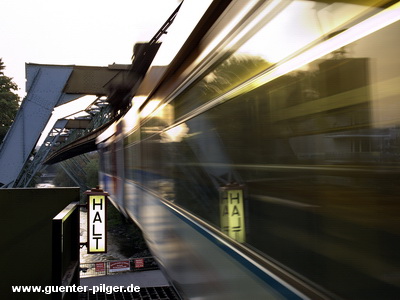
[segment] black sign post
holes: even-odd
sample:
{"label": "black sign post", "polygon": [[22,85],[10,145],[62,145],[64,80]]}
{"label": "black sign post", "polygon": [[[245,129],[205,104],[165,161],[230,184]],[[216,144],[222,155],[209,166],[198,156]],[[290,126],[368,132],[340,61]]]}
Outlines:
{"label": "black sign post", "polygon": [[87,247],[88,253],[103,253],[107,252],[107,199],[108,193],[105,192],[97,187],[83,193],[88,196],[87,203]]}

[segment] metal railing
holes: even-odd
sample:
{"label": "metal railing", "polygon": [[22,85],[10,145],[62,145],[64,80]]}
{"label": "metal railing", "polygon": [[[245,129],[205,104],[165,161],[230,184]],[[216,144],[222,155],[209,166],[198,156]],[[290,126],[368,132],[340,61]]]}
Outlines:
{"label": "metal railing", "polygon": [[153,257],[143,257],[139,258],[135,258],[124,260],[114,260],[94,262],[84,263],[80,263],[80,278],[118,274],[122,272],[135,272],[140,271],[155,270],[159,269],[158,265]]}

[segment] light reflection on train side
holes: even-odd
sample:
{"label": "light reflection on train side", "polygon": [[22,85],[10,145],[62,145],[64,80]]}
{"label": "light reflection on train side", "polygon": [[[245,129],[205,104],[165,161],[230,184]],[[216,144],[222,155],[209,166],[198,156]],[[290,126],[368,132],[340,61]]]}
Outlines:
{"label": "light reflection on train side", "polygon": [[[140,211],[134,213],[147,232],[152,245],[172,277],[186,292],[207,297],[227,295],[228,287],[240,293],[247,287],[240,286],[240,279],[268,290],[269,271],[259,272],[258,266],[273,262],[289,274],[313,284],[329,298],[364,299],[392,299],[399,291],[399,212],[398,198],[400,116],[399,95],[399,24],[394,22],[400,17],[398,4],[326,40],[324,34],[349,21],[356,22],[361,10],[346,10],[348,4],[303,1],[310,11],[298,17],[312,15],[314,4],[324,16],[332,8],[339,17],[319,36],[320,42],[307,49],[312,38],[297,41],[288,53],[280,53],[288,59],[274,64],[273,59],[261,54],[253,55],[240,53],[241,42],[254,28],[248,28],[237,35],[237,43],[226,56],[217,60],[164,106],[157,97],[144,111],[141,127],[125,138],[126,178],[136,188],[127,188],[128,193],[138,193],[129,201],[137,201],[139,207],[130,203],[124,204]],[[235,183],[241,185],[246,192],[242,200],[243,207],[230,210],[220,198],[221,189]],[[227,216],[245,216],[243,237],[232,235],[228,227],[226,233],[241,243],[225,237],[223,232],[229,225]],[[277,13],[267,20],[255,19],[266,26],[281,15]],[[284,29],[282,39],[290,38],[292,31]],[[205,276],[213,271],[214,277],[211,281],[197,276]],[[212,294],[203,293],[199,287],[209,287]],[[377,8],[366,6],[362,9],[372,12]],[[248,257],[248,253],[257,258],[256,264]],[[306,23],[298,22],[299,26],[308,27]],[[343,8],[345,15],[338,14]]]}

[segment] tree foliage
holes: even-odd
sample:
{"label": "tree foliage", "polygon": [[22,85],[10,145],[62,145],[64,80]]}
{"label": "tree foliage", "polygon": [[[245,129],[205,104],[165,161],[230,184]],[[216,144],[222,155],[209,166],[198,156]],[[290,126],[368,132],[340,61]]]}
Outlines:
{"label": "tree foliage", "polygon": [[5,68],[4,63],[0,57],[0,142],[3,140],[6,134],[10,127],[13,122],[19,107],[19,96],[14,92],[18,90],[17,86],[12,80],[12,78],[6,76],[3,71]]}
{"label": "tree foliage", "polygon": [[99,171],[99,155],[97,151],[93,151],[95,152],[88,153],[86,154],[90,161],[84,166],[84,169],[86,174],[85,179],[85,183],[89,188],[93,188],[97,186],[99,183],[98,173]]}
{"label": "tree foliage", "polygon": [[56,168],[56,175],[54,179],[53,180],[53,184],[57,187],[73,187],[77,185],[75,183],[62,168],[60,165],[57,165]]}
{"label": "tree foliage", "polygon": [[[86,154],[89,162],[85,164],[82,160],[77,161],[77,162],[86,175],[76,179],[81,181],[89,188],[95,188],[99,183],[98,179],[99,163],[99,156],[97,152],[94,152]],[[60,187],[72,187],[77,185],[69,176],[59,165],[56,165],[56,176],[53,181],[53,185]]]}

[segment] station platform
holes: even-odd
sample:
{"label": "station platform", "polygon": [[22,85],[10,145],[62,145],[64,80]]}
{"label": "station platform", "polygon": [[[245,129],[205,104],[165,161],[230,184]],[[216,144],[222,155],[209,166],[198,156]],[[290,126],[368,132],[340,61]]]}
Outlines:
{"label": "station platform", "polygon": [[81,278],[80,281],[81,286],[88,286],[90,289],[101,284],[105,284],[107,286],[123,286],[127,287],[133,284],[136,286],[144,287],[167,286],[169,285],[168,281],[160,270],[148,270],[150,271],[132,272],[128,272],[119,274],[103,276],[97,276],[93,277]]}
{"label": "station platform", "polygon": [[[129,300],[140,299],[153,300],[179,300],[181,299],[173,287],[169,285],[168,281],[160,270],[149,270],[151,271],[130,272],[113,275],[90,277],[80,279],[80,286],[88,286],[88,291],[79,295],[80,300],[120,299]],[[124,291],[110,292],[112,287],[118,287],[127,287],[125,288],[136,286],[141,287],[139,292],[131,291]],[[100,292],[96,290],[101,289]],[[107,286],[109,290],[107,291]]]}

